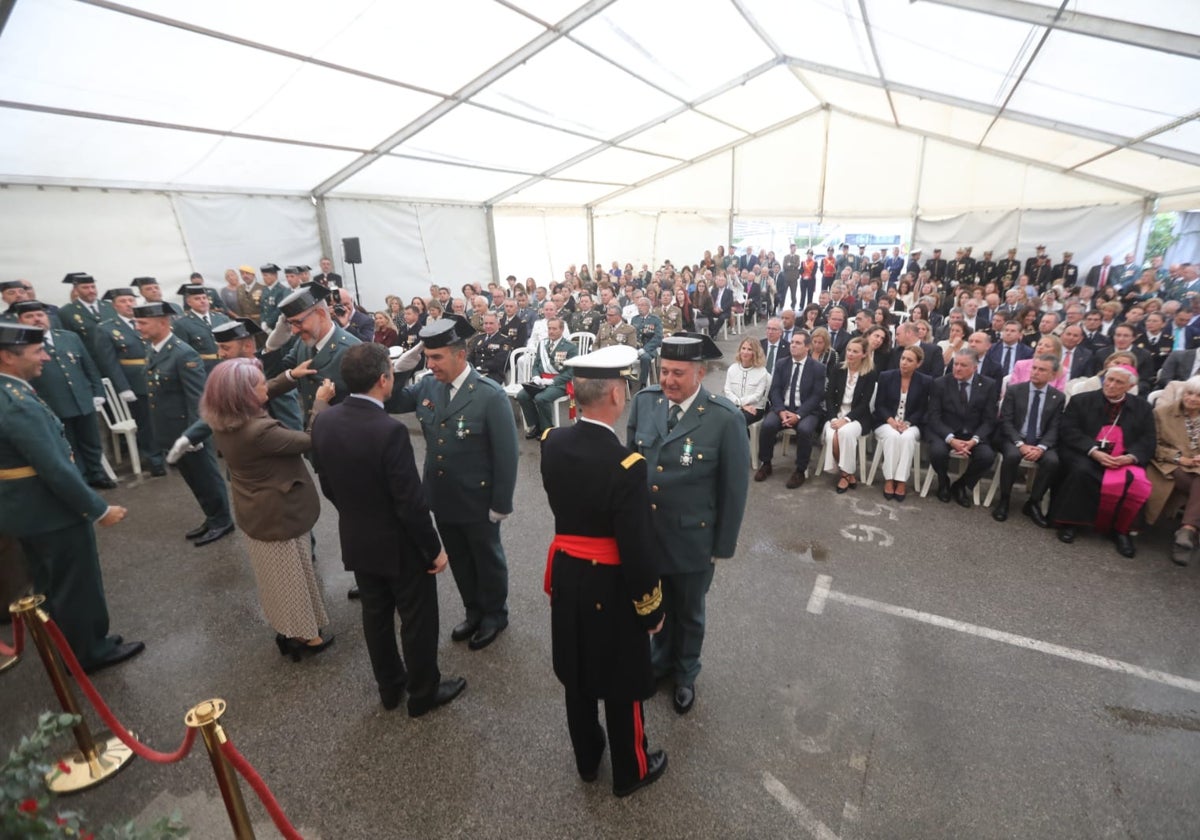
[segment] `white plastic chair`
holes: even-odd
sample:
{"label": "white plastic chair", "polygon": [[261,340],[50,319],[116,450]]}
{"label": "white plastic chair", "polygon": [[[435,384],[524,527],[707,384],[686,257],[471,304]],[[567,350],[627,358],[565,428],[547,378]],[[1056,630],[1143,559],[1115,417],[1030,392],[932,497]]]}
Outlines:
{"label": "white plastic chair", "polygon": [[569,339],[577,345],[579,351],[579,355],[584,355],[590,353],[596,337],[585,329],[571,335]]}
{"label": "white plastic chair", "polygon": [[[136,438],[137,424],[129,412],[128,406],[120,399],[111,381],[107,378],[101,378],[106,400],[100,412],[106,426],[110,433],[114,460],[118,465],[122,463],[120,437],[124,436],[131,460],[134,476],[140,476],[141,472],[140,455]],[[112,467],[105,463],[106,472],[115,479]]]}
{"label": "white plastic chair", "polygon": [[[515,396],[516,392],[515,388],[519,388],[521,383],[530,379],[531,361],[527,361],[529,350],[521,346],[511,351],[505,371],[506,375],[504,389],[511,396]],[[524,375],[522,376],[521,367],[524,367]]]}

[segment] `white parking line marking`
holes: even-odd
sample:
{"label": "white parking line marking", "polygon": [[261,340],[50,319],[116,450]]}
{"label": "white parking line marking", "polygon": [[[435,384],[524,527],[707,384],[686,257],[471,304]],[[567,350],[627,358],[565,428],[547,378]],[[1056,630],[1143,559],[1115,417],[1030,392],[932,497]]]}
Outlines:
{"label": "white parking line marking", "polygon": [[762,780],[764,788],[793,816],[804,830],[818,840],[839,840],[838,836],[824,824],[780,782],[770,772],[764,772]]}
{"label": "white parking line marking", "polygon": [[808,611],[822,615],[826,601],[834,601],[947,629],[1086,664],[1200,694],[1200,680],[1180,676],[1080,650],[908,608],[831,590],[831,577],[822,575],[818,577],[809,601]]}

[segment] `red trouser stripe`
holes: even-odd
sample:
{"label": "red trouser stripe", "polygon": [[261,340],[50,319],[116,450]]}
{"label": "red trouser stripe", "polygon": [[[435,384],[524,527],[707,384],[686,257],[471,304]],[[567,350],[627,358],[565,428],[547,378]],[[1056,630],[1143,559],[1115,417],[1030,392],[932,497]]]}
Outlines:
{"label": "red trouser stripe", "polygon": [[634,752],[638,766],[638,780],[644,779],[647,774],[647,759],[644,747],[644,730],[642,716],[642,705],[640,701],[634,701],[633,706],[634,732]]}

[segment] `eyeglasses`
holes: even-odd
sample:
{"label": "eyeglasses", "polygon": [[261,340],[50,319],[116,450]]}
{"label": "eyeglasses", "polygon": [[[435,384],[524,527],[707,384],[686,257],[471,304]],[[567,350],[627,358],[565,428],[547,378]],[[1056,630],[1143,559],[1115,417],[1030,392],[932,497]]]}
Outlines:
{"label": "eyeglasses", "polygon": [[287,319],[287,322],[290,327],[297,328],[301,328],[306,320],[312,315],[314,310],[310,310],[298,318],[291,319]]}

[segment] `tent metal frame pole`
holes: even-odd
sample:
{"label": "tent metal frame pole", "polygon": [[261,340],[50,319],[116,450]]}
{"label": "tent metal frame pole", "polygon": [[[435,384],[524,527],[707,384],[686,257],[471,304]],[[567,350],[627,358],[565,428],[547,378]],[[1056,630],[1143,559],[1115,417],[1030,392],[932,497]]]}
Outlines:
{"label": "tent metal frame pole", "polygon": [[921,139],[911,215],[911,233],[907,251],[905,255],[905,266],[909,254],[915,248],[920,208],[920,202],[921,186],[923,179],[927,137],[922,137]]}
{"label": "tent metal frame pole", "polygon": [[737,174],[737,159],[738,155],[737,150],[733,150],[730,155],[731,159],[730,182],[730,196],[729,211],[727,220],[728,244],[732,247],[734,219],[736,204]]}
{"label": "tent metal frame pole", "polygon": [[595,266],[595,245],[594,222],[594,208],[590,206],[587,207],[587,245],[588,261],[590,266]]}
{"label": "tent metal frame pole", "polygon": [[1157,203],[1157,200],[1153,198],[1147,198],[1143,203],[1143,210],[1137,230],[1133,252],[1136,260],[1142,252],[1142,238],[1154,207]]}
{"label": "tent metal frame pole", "polygon": [[333,250],[332,240],[329,228],[327,210],[324,197],[312,196],[311,200],[314,206],[318,230],[322,253],[329,256],[332,260]]}
{"label": "tent metal frame pole", "polygon": [[831,107],[825,104],[824,109],[823,142],[821,164],[821,170],[818,195],[818,221],[823,224],[824,218],[826,184],[831,116]]}
{"label": "tent metal frame pole", "polygon": [[485,206],[484,209],[487,234],[490,263],[493,282],[499,283],[500,281],[496,233],[495,234],[494,215],[492,206]]}

